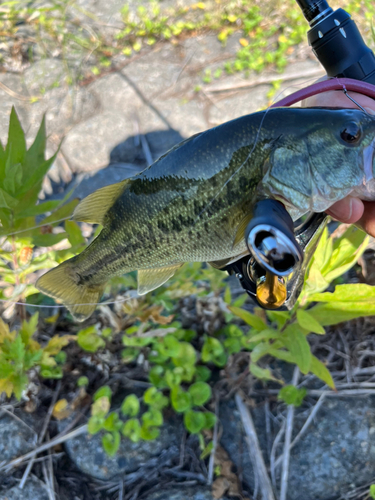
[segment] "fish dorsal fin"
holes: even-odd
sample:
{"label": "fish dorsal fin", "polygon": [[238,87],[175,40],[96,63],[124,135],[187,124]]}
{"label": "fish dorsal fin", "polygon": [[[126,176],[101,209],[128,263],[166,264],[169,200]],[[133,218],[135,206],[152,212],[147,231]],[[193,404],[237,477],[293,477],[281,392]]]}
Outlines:
{"label": "fish dorsal fin", "polygon": [[245,232],[247,227],[253,216],[251,212],[243,218],[238,227],[237,230],[234,240],[233,245],[233,249],[240,243],[245,240]]}
{"label": "fish dorsal fin", "polygon": [[182,266],[181,263],[174,265],[160,268],[146,269],[138,270],[138,294],[143,295],[157,288],[166,282],[170,278],[172,277],[178,268]]}
{"label": "fish dorsal fin", "polygon": [[131,182],[131,179],[126,179],[121,182],[103,187],[83,199],[76,208],[73,214],[72,218],[78,221],[97,224],[103,224],[104,218],[109,209],[111,208],[116,200],[124,190],[127,184]]}

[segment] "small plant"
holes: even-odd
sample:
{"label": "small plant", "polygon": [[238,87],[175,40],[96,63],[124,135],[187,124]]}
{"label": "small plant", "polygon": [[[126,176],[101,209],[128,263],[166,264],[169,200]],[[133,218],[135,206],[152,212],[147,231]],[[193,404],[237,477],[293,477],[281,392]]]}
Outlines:
{"label": "small plant", "polygon": [[[45,122],[44,118],[32,145],[27,150],[25,136],[14,108],[10,117],[8,142],[4,149],[0,142],[0,236],[1,240],[0,257],[0,271],[2,276],[0,284],[0,299],[12,301],[22,301],[37,292],[29,280],[29,276],[39,270],[55,266],[69,255],[73,255],[83,249],[85,242],[78,225],[72,221],[65,221],[65,231],[56,228],[57,224],[71,214],[78,201],[67,202],[70,192],[65,199],[42,202],[38,198],[45,175],[55,160],[57,153],[46,161],[45,157],[46,141]],[[64,240],[71,242],[59,251],[50,248]],[[34,249],[36,247],[45,247],[45,251],[34,254]],[[38,220],[44,215],[42,223]]]}
{"label": "small plant", "polygon": [[65,353],[60,350],[76,337],[72,335],[54,336],[43,348],[33,337],[37,330],[38,318],[38,314],[34,314],[29,321],[23,321],[21,327],[18,332],[14,331],[10,331],[8,326],[0,318],[0,394],[4,391],[9,398],[13,393],[17,399],[20,399],[24,390],[26,389],[28,381],[28,373],[32,368],[38,370],[44,378],[57,379],[61,378],[63,374],[62,367],[66,357]]}

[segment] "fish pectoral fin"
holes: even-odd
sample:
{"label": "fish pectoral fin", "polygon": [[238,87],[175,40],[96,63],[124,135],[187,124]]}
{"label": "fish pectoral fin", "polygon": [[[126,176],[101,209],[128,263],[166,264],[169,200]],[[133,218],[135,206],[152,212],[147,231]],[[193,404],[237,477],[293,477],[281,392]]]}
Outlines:
{"label": "fish pectoral fin", "polygon": [[250,252],[246,251],[240,254],[229,258],[216,261],[208,262],[209,265],[217,269],[222,269],[228,265],[233,263],[235,262],[246,255],[250,254],[248,253]]}
{"label": "fish pectoral fin", "polygon": [[143,295],[157,288],[166,282],[170,278],[174,275],[178,268],[182,266],[182,262],[178,264],[166,267],[149,269],[144,269],[138,270],[138,294]]}
{"label": "fish pectoral fin", "polygon": [[233,244],[233,249],[240,243],[245,239],[245,232],[247,227],[253,216],[252,213],[250,213],[244,217],[240,223],[237,229]]}
{"label": "fish pectoral fin", "polygon": [[120,195],[131,181],[130,179],[125,179],[125,180],[115,184],[109,185],[99,189],[82,200],[74,211],[72,218],[78,221],[97,224],[103,224],[104,218],[106,214]]}
{"label": "fish pectoral fin", "polygon": [[35,287],[43,293],[56,299],[61,301],[77,321],[83,321],[89,317],[95,309],[105,288],[105,284],[92,286],[86,285],[81,285],[77,284],[78,278],[72,263],[72,259],[69,259],[40,277],[37,281]]}

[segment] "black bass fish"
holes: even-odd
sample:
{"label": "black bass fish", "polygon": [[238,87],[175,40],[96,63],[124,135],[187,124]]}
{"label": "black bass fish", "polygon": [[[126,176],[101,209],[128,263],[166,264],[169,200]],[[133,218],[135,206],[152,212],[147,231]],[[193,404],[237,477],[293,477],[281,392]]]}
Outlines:
{"label": "black bass fish", "polygon": [[252,216],[253,205],[259,198],[270,197],[280,200],[295,219],[309,211],[322,212],[351,192],[363,199],[375,199],[374,168],[375,119],[362,111],[353,109],[295,108],[275,108],[239,118],[198,134],[180,143],[139,174],[122,182],[102,188],[85,198],[76,208],[72,219],[104,225],[102,231],[82,253],[66,261],[39,278],[35,286],[45,294],[62,301],[78,321],[83,321],[92,314],[109,278],[138,270],[138,294],[145,294],[166,282],[184,262],[209,262],[220,268],[248,253],[244,236],[245,229]]}

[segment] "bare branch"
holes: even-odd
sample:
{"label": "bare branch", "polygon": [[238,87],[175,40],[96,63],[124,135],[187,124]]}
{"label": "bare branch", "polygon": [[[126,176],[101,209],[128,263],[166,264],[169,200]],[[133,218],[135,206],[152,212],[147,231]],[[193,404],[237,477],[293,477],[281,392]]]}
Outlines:
{"label": "bare branch", "polygon": [[260,487],[262,498],[262,500],[275,500],[275,499],[271,483],[264,461],[257,434],[250,412],[238,393],[235,396],[236,405],[239,411],[247,439],[250,457],[255,457],[256,473],[258,474],[260,481]]}

